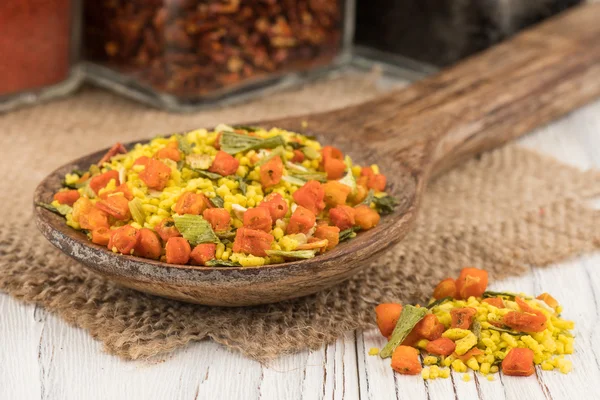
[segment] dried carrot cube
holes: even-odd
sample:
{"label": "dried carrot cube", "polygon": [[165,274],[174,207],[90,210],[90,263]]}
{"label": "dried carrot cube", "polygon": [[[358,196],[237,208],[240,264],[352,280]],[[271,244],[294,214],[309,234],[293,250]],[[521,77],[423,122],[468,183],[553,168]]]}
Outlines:
{"label": "dried carrot cube", "polygon": [[411,375],[415,375],[420,373],[422,368],[419,358],[419,351],[411,346],[400,345],[393,352],[391,365],[393,369],[397,372],[401,374]]}
{"label": "dried carrot cube", "polygon": [[305,184],[295,192],[292,195],[295,202],[299,205],[309,210],[316,215],[320,213],[325,208],[324,197],[325,192],[321,185],[318,181],[312,180]]}
{"label": "dried carrot cube", "polygon": [[433,293],[433,297],[438,300],[447,297],[451,297],[455,298],[457,294],[456,284],[455,280],[451,278],[447,278],[440,282],[435,288]]}
{"label": "dried carrot cube", "polygon": [[206,265],[206,262],[215,258],[216,248],[216,244],[212,243],[203,243],[205,244],[200,244],[195,247],[190,254],[191,264],[196,265]]}
{"label": "dried carrot cube", "polygon": [[272,221],[285,217],[288,211],[288,205],[284,198],[279,193],[273,192],[266,197],[257,207],[263,207],[268,209],[271,216]]}
{"label": "dried carrot cube", "polygon": [[373,175],[368,177],[368,180],[367,187],[376,191],[377,191],[381,192],[385,190],[386,184],[386,178],[384,175],[380,174],[375,174]]}
{"label": "dried carrot cube", "polygon": [[155,157],[159,159],[169,159],[174,161],[177,162],[181,160],[181,155],[179,150],[175,148],[171,147],[166,147],[164,148],[159,150],[155,153]]}
{"label": "dried carrot cube", "polygon": [[329,212],[329,217],[332,223],[336,226],[341,230],[352,228],[355,224],[355,209],[349,206],[344,205],[340,205],[330,209]]}
{"label": "dried carrot cube", "polygon": [[482,302],[487,303],[494,306],[498,308],[505,308],[505,305],[503,299],[499,297],[492,297],[490,298],[486,298],[482,300]]}
{"label": "dried carrot cube", "polygon": [[54,196],[54,200],[58,201],[61,204],[65,204],[71,206],[80,198],[80,193],[76,190],[66,190],[68,191],[63,191],[57,192]]}
{"label": "dried carrot cube", "polygon": [[179,198],[175,205],[174,210],[177,214],[181,215],[188,214],[195,215],[199,215],[203,213],[207,206],[206,198],[203,194],[199,194],[191,192],[184,192]]}
{"label": "dried carrot cube", "polygon": [[143,228],[139,230],[139,237],[137,242],[134,248],[134,255],[146,258],[153,259],[157,259],[161,256],[162,250],[162,246],[160,240],[155,232],[147,228]]}
{"label": "dried carrot cube", "polygon": [[276,156],[261,166],[260,167],[260,178],[262,186],[266,188],[276,185],[280,182],[283,174],[283,163],[280,156]]}
{"label": "dried carrot cube", "polygon": [[374,227],[378,224],[380,220],[380,216],[377,212],[366,205],[360,205],[354,208],[355,212],[354,218],[356,225],[360,227],[361,229],[366,230],[370,229]]}
{"label": "dried carrot cube", "polygon": [[502,371],[505,375],[514,376],[530,376],[535,372],[533,358],[534,358],[534,354],[532,350],[528,348],[513,348],[508,352],[501,365],[502,367]]}
{"label": "dried carrot cube", "polygon": [[154,229],[165,243],[169,238],[173,237],[177,237],[182,236],[178,230],[175,226],[174,220],[171,218],[164,218]]}
{"label": "dried carrot cube", "polygon": [[115,170],[111,170],[104,173],[98,175],[91,178],[89,185],[92,190],[97,194],[102,189],[113,179],[116,181],[117,185],[120,183],[119,178],[119,173]]}
{"label": "dried carrot cube", "polygon": [[149,159],[146,165],[144,170],[139,173],[139,177],[147,186],[149,188],[157,190],[163,190],[167,184],[171,174],[171,168],[162,162],[153,159]]}
{"label": "dried carrot cube", "polygon": [[418,322],[416,326],[413,329],[420,338],[424,338],[428,340],[434,340],[440,338],[445,329],[444,325],[438,320],[437,316],[431,314],[427,314],[422,320]]}
{"label": "dried carrot cube", "polygon": [[325,239],[328,241],[327,250],[331,250],[332,249],[339,244],[339,235],[340,229],[335,226],[319,225],[315,230],[314,237],[321,239]]}
{"label": "dried carrot cube", "polygon": [[338,205],[342,205],[346,203],[347,198],[351,191],[350,187],[338,181],[329,181],[322,185],[324,192],[324,200],[327,205],[331,207],[334,207]]}
{"label": "dried carrot cube", "polygon": [[375,307],[377,325],[382,335],[387,338],[391,335],[396,325],[402,311],[402,305],[397,303],[383,303]]}
{"label": "dried carrot cube", "polygon": [[139,230],[138,230],[130,225],[125,225],[113,231],[108,244],[108,247],[111,251],[114,247],[120,253],[128,255],[132,253],[137,243],[139,236]]}
{"label": "dried carrot cube", "polygon": [[203,218],[209,222],[215,232],[221,232],[226,231],[229,229],[231,218],[230,213],[226,209],[222,208],[211,208],[209,209],[205,209],[203,213]]}
{"label": "dried carrot cube", "polygon": [[457,291],[457,297],[461,299],[466,299],[471,296],[477,297],[481,297],[487,288],[488,282],[488,273],[484,270],[473,268],[463,268],[460,273],[459,277],[456,281]]}
{"label": "dried carrot cube", "polygon": [[548,293],[543,293],[537,297],[536,298],[536,299],[544,301],[546,304],[552,308],[557,308],[559,305],[558,301],[552,296]]}
{"label": "dried carrot cube", "polygon": [[298,205],[291,217],[286,229],[286,234],[307,233],[312,229],[315,224],[316,220],[315,214],[306,208]]}
{"label": "dried carrot cube", "polygon": [[170,237],[167,242],[165,248],[166,262],[172,264],[185,264],[189,261],[191,252],[191,248],[189,242],[185,238],[181,237]]}
{"label": "dried carrot cube", "polygon": [[146,166],[148,163],[150,159],[149,157],[145,156],[140,156],[142,157],[138,157],[134,162],[133,165],[142,165]]}
{"label": "dried carrot cube", "polygon": [[296,163],[302,163],[300,162],[304,161],[305,157],[304,153],[300,150],[297,149],[293,151],[294,155],[292,159],[291,158],[291,162]]}
{"label": "dried carrot cube", "polygon": [[129,201],[122,195],[118,194],[107,197],[105,200],[98,201],[95,205],[95,207],[103,211],[107,214],[118,220],[128,220],[131,216],[129,208]]}
{"label": "dried carrot cube", "polygon": [[266,250],[270,249],[271,245],[275,238],[270,234],[262,231],[245,228],[242,227],[237,230],[235,240],[234,239],[233,251],[241,253],[250,254],[257,256],[264,257],[267,255]]}
{"label": "dried carrot cube", "polygon": [[243,223],[244,227],[251,229],[260,230],[268,233],[271,231],[272,223],[272,219],[270,213],[268,209],[263,207],[254,207],[256,208],[251,208],[245,211],[243,218]]}
{"label": "dried carrot cube", "polygon": [[336,180],[342,178],[346,169],[345,161],[333,158],[329,158],[325,159],[323,164],[324,170],[327,174],[327,179],[332,180]]}
{"label": "dried carrot cube", "polygon": [[103,246],[107,246],[110,241],[113,231],[108,228],[104,227],[100,227],[93,230],[92,231],[92,239],[91,239],[93,243]]}
{"label": "dried carrot cube", "polygon": [[100,160],[97,164],[97,165],[101,166],[106,162],[107,162],[114,156],[118,154],[123,154],[127,153],[127,152],[126,148],[120,143],[118,142],[110,148]]}
{"label": "dried carrot cube", "polygon": [[451,328],[469,329],[477,312],[476,308],[468,307],[462,308],[455,308],[450,311],[451,319]]}
{"label": "dried carrot cube", "polygon": [[453,353],[456,347],[455,343],[451,340],[447,338],[441,337],[440,338],[433,340],[428,343],[426,347],[426,351],[432,354],[447,356]]}
{"label": "dried carrot cube", "polygon": [[239,166],[239,160],[227,153],[220,150],[216,155],[214,161],[208,171],[219,174],[223,176],[231,175],[235,173]]}

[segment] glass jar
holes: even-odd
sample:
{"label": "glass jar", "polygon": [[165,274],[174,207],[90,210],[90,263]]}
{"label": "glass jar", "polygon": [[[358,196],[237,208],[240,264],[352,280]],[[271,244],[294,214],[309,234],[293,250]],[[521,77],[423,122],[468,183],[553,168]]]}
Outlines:
{"label": "glass jar", "polygon": [[308,72],[322,72],[349,59],[351,36],[350,28],[353,24],[353,9],[341,0],[85,0],[84,22],[86,70],[92,81],[148,104],[176,111],[191,110],[223,100],[240,99],[260,88],[271,87],[276,83],[280,86],[296,82]]}
{"label": "glass jar", "polygon": [[395,0],[357,0],[356,25],[355,41],[357,54],[369,58],[387,62],[412,69],[431,69],[437,67],[448,66],[472,54],[476,53],[501,41],[529,26],[581,2],[581,0]]}
{"label": "glass jar", "polygon": [[0,2],[0,111],[5,111],[20,105],[33,103],[66,94],[76,89],[82,79],[82,74],[76,64],[80,45],[81,3],[77,0],[8,0]]}

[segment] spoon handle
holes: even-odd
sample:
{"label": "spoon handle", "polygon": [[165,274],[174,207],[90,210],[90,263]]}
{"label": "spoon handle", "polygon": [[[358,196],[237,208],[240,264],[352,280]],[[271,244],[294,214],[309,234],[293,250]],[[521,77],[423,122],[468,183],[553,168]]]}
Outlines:
{"label": "spoon handle", "polygon": [[308,131],[327,133],[327,140],[357,150],[363,148],[382,158],[399,160],[414,173],[439,173],[474,155],[498,146],[549,122],[589,102],[600,94],[600,5],[596,3],[576,7],[519,34],[507,41],[423,80],[369,102],[329,112],[280,120],[281,125],[302,131],[301,122],[308,121]]}

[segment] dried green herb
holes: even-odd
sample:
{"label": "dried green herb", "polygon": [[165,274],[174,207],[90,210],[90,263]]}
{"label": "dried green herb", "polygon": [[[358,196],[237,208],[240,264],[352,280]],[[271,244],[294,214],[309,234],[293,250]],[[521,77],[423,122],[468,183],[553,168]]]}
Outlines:
{"label": "dried green herb", "polygon": [[379,353],[380,357],[384,359],[390,357],[396,348],[398,346],[403,342],[418,322],[421,321],[428,312],[428,308],[422,307],[417,307],[410,305],[403,306],[403,309],[389,341]]}
{"label": "dried green herb", "polygon": [[257,131],[261,129],[260,127],[244,125],[234,125],[233,128],[235,129],[239,129],[244,130],[248,132],[253,132]]}
{"label": "dried green herb", "polygon": [[320,153],[315,149],[314,148],[309,146],[306,146],[301,148],[302,153],[310,160],[314,160],[319,158],[320,157]]}
{"label": "dried green herb", "polygon": [[136,222],[142,226],[146,220],[146,213],[142,205],[142,201],[136,197],[129,202],[129,212],[131,212],[131,218]]}
{"label": "dried green herb", "polygon": [[204,243],[219,243],[219,240],[208,221],[198,215],[185,214],[180,216],[176,214],[173,218],[176,227],[183,237],[193,246]]}
{"label": "dried green herb", "polygon": [[221,150],[229,154],[236,154],[245,151],[263,149],[272,149],[281,146],[285,146],[285,139],[280,135],[264,139],[247,135],[224,131],[221,136],[220,140]]}
{"label": "dried green herb", "polygon": [[515,293],[505,292],[485,291],[482,296],[484,298],[491,298],[500,297],[505,298],[510,300],[514,300],[517,295]]}
{"label": "dried green herb", "polygon": [[206,266],[215,267],[239,267],[242,265],[236,262],[235,262],[220,260],[212,259],[214,260],[210,260],[205,263]]}
{"label": "dried green herb", "polygon": [[477,337],[478,343],[481,341],[481,333],[482,327],[480,322],[476,319],[474,319],[471,328],[471,330],[476,337]]}
{"label": "dried green herb", "polygon": [[280,256],[285,258],[300,259],[309,259],[315,257],[316,250],[299,250],[293,251],[271,250],[265,250],[266,254],[270,256]]}
{"label": "dried green herb", "polygon": [[213,180],[217,180],[223,177],[222,175],[215,173],[198,169],[193,169],[193,171],[197,172],[201,177]]}
{"label": "dried green herb", "polygon": [[382,215],[386,215],[392,213],[394,209],[399,203],[397,199],[391,196],[387,195],[388,196],[380,197],[381,198],[375,197],[372,199],[375,204],[376,210]]}
{"label": "dried green herb", "polygon": [[356,232],[360,230],[360,227],[356,226],[355,227],[349,228],[340,232],[339,235],[339,242],[342,242],[350,239],[356,236],[355,233]]}
{"label": "dried green herb", "polygon": [[209,199],[212,204],[216,207],[219,208],[223,208],[224,204],[224,199],[217,195],[214,197]]}
{"label": "dried green herb", "polygon": [[427,306],[428,309],[432,309],[444,303],[453,299],[451,296],[447,296],[449,297],[446,297],[436,300],[428,305]]}
{"label": "dried green herb", "polygon": [[327,174],[324,172],[314,172],[306,171],[308,172],[300,171],[292,171],[294,172],[287,175],[305,182],[305,183],[309,181],[314,180],[318,181],[322,183],[326,183],[327,181]]}
{"label": "dried green herb", "polygon": [[68,214],[68,213],[72,211],[72,207],[65,205],[62,204],[58,206],[55,206],[51,204],[40,202],[36,202],[35,205],[46,209],[54,213],[64,216]]}
{"label": "dried green herb", "polygon": [[187,155],[192,153],[192,146],[184,135],[177,134],[176,137],[178,143],[178,147],[180,151]]}

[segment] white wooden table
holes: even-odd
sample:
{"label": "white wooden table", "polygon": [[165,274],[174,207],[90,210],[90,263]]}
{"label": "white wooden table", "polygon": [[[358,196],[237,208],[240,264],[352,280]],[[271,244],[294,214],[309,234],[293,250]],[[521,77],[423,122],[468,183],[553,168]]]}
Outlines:
{"label": "white wooden table", "polygon": [[[376,331],[349,333],[335,343],[321,349],[284,357],[265,365],[249,360],[210,341],[196,343],[167,357],[162,363],[127,362],[102,352],[101,344],[95,341],[84,331],[70,326],[42,309],[25,305],[0,293],[0,400],[49,399],[54,400],[131,399],[283,399],[462,399],[586,399],[600,398],[600,345],[599,313],[600,307],[600,252],[544,269],[532,269],[527,276],[493,283],[492,288],[538,293],[546,290],[563,302],[565,316],[576,321],[575,353],[572,357],[574,369],[569,375],[538,370],[537,376],[527,378],[499,377],[494,381],[472,376],[471,382],[464,382],[460,373],[451,378],[425,382],[419,377],[411,377],[394,374],[388,362],[368,355],[369,347],[383,347],[384,341]],[[522,143],[581,168],[600,168],[600,101],[583,109],[523,139]]]}

